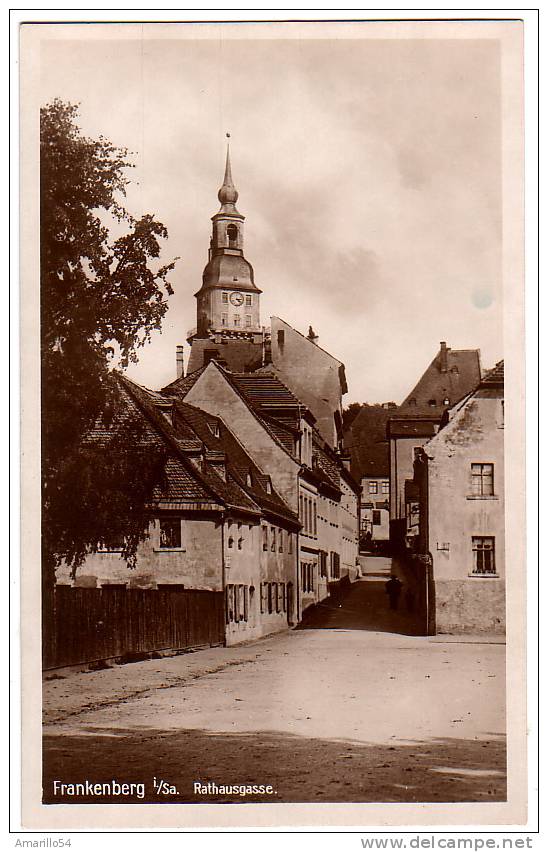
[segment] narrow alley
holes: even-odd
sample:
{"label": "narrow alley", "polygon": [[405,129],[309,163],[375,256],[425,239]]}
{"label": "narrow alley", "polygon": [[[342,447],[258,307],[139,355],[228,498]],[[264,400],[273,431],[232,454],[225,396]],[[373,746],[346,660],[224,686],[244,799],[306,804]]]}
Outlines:
{"label": "narrow alley", "polygon": [[[339,602],[326,602],[298,629],[239,647],[210,649],[91,672],[59,672],[44,683],[44,802],[51,803],[70,800],[54,794],[54,781],[70,783],[110,781],[144,783],[146,802],[383,802],[500,801],[505,799],[505,647],[490,637],[426,637],[415,635],[413,620],[403,606],[396,612],[389,610],[384,585],[391,569],[390,560],[366,559],[365,574]],[[218,785],[271,785],[271,794],[196,793],[195,782]],[[170,792],[157,792],[153,779],[166,781]],[[115,798],[83,797],[73,801],[120,801]]]}

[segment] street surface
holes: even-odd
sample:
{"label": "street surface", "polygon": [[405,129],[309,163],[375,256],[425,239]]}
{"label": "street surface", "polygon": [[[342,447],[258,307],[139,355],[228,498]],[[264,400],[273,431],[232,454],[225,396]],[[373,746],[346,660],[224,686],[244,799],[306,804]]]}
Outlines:
{"label": "street surface", "polygon": [[[505,799],[505,645],[488,637],[416,637],[408,615],[388,610],[384,587],[390,568],[390,559],[367,558],[367,576],[355,583],[340,606],[324,605],[299,629],[235,648],[217,648],[89,672],[59,672],[44,683],[44,802],[52,802],[288,802],[417,802],[500,801]],[[53,783],[108,782],[144,783],[144,796],[53,796]],[[246,795],[195,791],[194,783],[222,785],[271,785],[273,793]]]}

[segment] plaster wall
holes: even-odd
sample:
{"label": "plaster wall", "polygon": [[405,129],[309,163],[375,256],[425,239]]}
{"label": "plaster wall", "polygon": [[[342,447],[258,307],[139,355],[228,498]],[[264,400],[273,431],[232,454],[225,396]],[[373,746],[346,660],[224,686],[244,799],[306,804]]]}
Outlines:
{"label": "plaster wall", "polygon": [[63,563],[57,571],[57,580],[59,584],[94,587],[116,583],[124,583],[131,588],[156,588],[158,584],[181,584],[190,589],[222,590],[221,551],[221,523],[217,520],[183,518],[182,524],[182,548],[178,550],[159,550],[159,525],[157,520],[151,521],[148,538],[138,546],[136,567],[132,571],[121,557],[120,552],[100,552],[89,555],[83,565],[77,570],[75,581],[71,580],[69,567]]}
{"label": "plaster wall", "polygon": [[[276,374],[309,409],[316,418],[316,425],[323,438],[332,447],[337,447],[337,439],[334,418],[335,411],[341,412],[342,398],[339,372],[340,362],[277,317],[271,317],[271,345],[273,370]],[[283,342],[281,342],[279,332],[283,332]]]}
{"label": "plaster wall", "polygon": [[407,438],[390,438],[390,520],[405,518],[405,480],[414,478],[414,449],[424,446],[428,439],[427,437],[414,436]]}
{"label": "plaster wall", "polygon": [[214,415],[219,416],[233,432],[259,467],[270,475],[275,488],[294,511],[298,512],[298,494],[297,479],[300,466],[277,444],[239,396],[232,388],[214,364],[210,364],[184,398],[188,403],[193,404]]}
{"label": "plaster wall", "polygon": [[[504,433],[501,415],[501,399],[474,397],[425,448],[428,455],[428,515],[429,545],[433,560],[436,602],[437,632],[503,631],[505,623],[504,579],[505,575],[504,468]],[[496,576],[473,576],[474,560],[472,541],[473,536],[494,536]],[[491,497],[473,495],[471,469],[473,462],[494,464],[494,493]]]}

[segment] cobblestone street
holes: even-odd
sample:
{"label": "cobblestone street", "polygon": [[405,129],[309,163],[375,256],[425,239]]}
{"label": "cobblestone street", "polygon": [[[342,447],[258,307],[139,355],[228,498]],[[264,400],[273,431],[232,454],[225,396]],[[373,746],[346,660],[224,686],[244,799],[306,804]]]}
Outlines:
{"label": "cobblestone street", "polygon": [[[368,575],[355,583],[340,606],[326,603],[297,630],[236,648],[216,648],[92,672],[61,672],[44,683],[44,801],[107,801],[108,797],[65,798],[53,795],[53,782],[140,782],[145,784],[144,801],[187,802],[267,801],[292,802],[395,802],[488,801],[505,799],[505,645],[488,637],[416,637],[407,615],[388,611],[384,585],[390,566],[389,560],[369,560]],[[195,794],[194,782],[222,785],[272,785],[271,795]],[[153,779],[169,782],[170,793],[156,793]],[[143,801],[136,797],[124,797],[124,801]]]}

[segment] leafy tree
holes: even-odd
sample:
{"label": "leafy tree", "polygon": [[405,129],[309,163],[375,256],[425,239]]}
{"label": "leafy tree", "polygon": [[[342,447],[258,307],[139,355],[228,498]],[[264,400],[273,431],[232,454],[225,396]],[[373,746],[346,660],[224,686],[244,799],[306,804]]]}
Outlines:
{"label": "leafy tree", "polygon": [[55,569],[64,559],[75,571],[90,550],[125,539],[124,557],[131,561],[147,530],[146,502],[156,484],[161,481],[164,457],[160,448],[149,445],[143,425],[128,415],[127,402],[112,369],[137,360],[137,351],[160,325],[167,308],[166,296],[173,292],[167,278],[176,260],[161,266],[159,240],[167,237],[166,227],[148,214],[134,220],[122,203],[128,183],[127,170],[132,167],[126,150],[101,137],[97,140],[85,138],[76,123],[79,107],[56,99],[41,110],[40,159],[42,474],[42,547],[44,584],[49,588],[55,579]]}
{"label": "leafy tree", "polygon": [[342,420],[343,418],[343,430],[346,431],[351,425],[353,421],[360,411],[362,407],[362,404],[354,402],[349,404],[347,408],[343,409]]}

